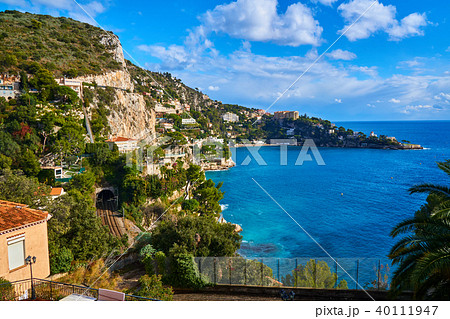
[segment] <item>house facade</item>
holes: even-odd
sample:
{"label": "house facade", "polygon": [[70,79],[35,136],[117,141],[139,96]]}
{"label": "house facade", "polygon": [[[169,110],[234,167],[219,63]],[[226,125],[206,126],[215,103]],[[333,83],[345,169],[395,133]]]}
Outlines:
{"label": "house facade", "polygon": [[0,97],[3,97],[8,100],[14,98],[21,93],[19,87],[20,83],[18,78],[14,76],[9,76],[5,74],[1,74],[0,77]]}
{"label": "house facade", "polygon": [[58,84],[61,86],[66,86],[72,89],[77,93],[78,97],[82,98],[83,92],[83,87],[82,82],[77,80],[64,78],[60,78]]}
{"label": "house facade", "polygon": [[107,140],[106,142],[109,146],[112,151],[113,147],[113,145],[116,144],[120,153],[124,153],[133,151],[139,148],[138,144],[138,140],[122,137],[115,137]]}
{"label": "house facade", "polygon": [[47,212],[30,208],[26,205],[5,201],[0,201],[0,277],[10,281],[15,281],[30,278],[30,268],[25,262],[26,256],[36,257],[36,263],[32,265],[33,269],[33,276],[37,278],[47,278],[50,274],[50,268],[48,246],[47,221],[52,216]]}
{"label": "house facade", "polygon": [[222,116],[222,117],[225,122],[238,122],[239,120],[239,116],[233,113],[229,112],[228,112],[226,113]]}
{"label": "house facade", "polygon": [[279,120],[290,119],[295,120],[299,118],[299,112],[297,111],[276,111],[278,112],[274,112],[274,119]]}

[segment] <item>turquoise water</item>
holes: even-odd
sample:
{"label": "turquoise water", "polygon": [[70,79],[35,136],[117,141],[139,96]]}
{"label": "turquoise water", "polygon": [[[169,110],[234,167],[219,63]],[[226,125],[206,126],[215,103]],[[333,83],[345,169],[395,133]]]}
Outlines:
{"label": "turquoise water", "polygon": [[227,171],[207,172],[207,176],[216,182],[223,181],[224,198],[221,202],[224,208],[223,215],[226,220],[242,226],[243,243],[239,253],[247,257],[276,257],[281,258],[304,257],[325,257],[326,255],[300,228],[253,180],[257,181],[331,256],[343,258],[385,258],[395,241],[388,235],[394,225],[413,214],[424,202],[426,196],[419,194],[409,195],[408,188],[415,184],[425,182],[448,184],[448,177],[436,167],[436,162],[450,158],[450,121],[417,122],[357,122],[335,123],[354,130],[394,136],[399,140],[405,139],[425,146],[425,150],[387,150],[318,148],[326,166],[320,166],[314,162],[306,162],[301,166],[294,166],[301,147],[288,147],[287,166],[280,165],[280,149],[276,147],[262,147],[258,152],[268,165],[260,166],[253,159],[248,166],[240,165],[250,152],[244,148],[235,149],[237,166]]}

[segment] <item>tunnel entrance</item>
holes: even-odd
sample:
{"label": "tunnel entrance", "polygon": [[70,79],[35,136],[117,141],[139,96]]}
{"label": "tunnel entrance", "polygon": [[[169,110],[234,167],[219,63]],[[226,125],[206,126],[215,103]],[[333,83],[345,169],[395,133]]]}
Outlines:
{"label": "tunnel entrance", "polygon": [[114,211],[118,208],[116,208],[117,204],[117,200],[116,196],[113,192],[113,191],[108,189],[104,189],[97,194],[96,203],[97,208],[100,209],[105,209],[113,211]]}

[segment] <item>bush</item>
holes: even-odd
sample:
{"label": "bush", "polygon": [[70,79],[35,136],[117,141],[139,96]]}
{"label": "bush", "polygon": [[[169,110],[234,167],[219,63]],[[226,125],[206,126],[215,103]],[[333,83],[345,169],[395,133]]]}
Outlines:
{"label": "bush", "polygon": [[145,258],[151,256],[149,257],[153,257],[156,252],[156,250],[151,246],[153,245],[148,244],[142,248],[139,253],[140,257],[144,259]]}
{"label": "bush", "polygon": [[157,299],[162,300],[169,301],[173,300],[173,290],[169,287],[164,287],[161,280],[161,276],[154,275],[150,276],[146,275],[140,278],[139,281],[140,286],[140,290],[135,293],[138,296]]}
{"label": "bush", "polygon": [[57,249],[51,254],[50,259],[50,263],[51,273],[54,274],[68,272],[71,270],[71,264],[74,258],[74,257],[70,249],[65,247],[61,247],[63,248]]}
{"label": "bush", "polygon": [[10,301],[14,300],[15,295],[13,286],[11,284],[9,281],[1,277],[0,278],[0,301]]}
{"label": "bush", "polygon": [[191,254],[181,254],[172,258],[171,257],[170,269],[170,273],[163,277],[163,281],[168,284],[174,287],[187,288],[191,288],[198,289],[206,286],[207,282],[201,278],[197,267],[195,263],[194,258]]}

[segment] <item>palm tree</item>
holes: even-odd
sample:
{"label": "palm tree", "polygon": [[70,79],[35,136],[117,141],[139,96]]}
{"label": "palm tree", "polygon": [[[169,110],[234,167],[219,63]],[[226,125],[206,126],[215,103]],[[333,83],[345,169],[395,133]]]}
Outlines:
{"label": "palm tree", "polygon": [[[404,236],[392,247],[389,257],[393,260],[393,264],[398,264],[398,268],[395,272],[391,285],[391,290],[395,293],[405,290],[413,290],[417,299],[427,299],[450,300],[450,187],[431,184],[420,184],[409,189],[410,193],[428,193],[427,204],[423,205],[420,210],[416,212],[415,216],[400,223],[392,230],[391,237]],[[450,160],[438,164],[439,168],[450,176]]]}

